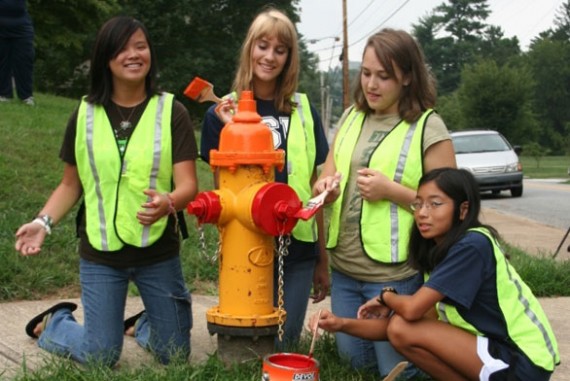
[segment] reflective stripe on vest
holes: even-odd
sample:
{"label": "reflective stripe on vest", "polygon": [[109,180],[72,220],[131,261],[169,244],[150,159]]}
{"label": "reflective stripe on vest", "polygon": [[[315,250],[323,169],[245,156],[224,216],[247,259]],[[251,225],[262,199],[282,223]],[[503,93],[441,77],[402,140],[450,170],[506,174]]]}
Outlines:
{"label": "reflective stripe on vest", "polygon": [[[293,99],[296,105],[291,114],[286,139],[286,160],[287,180],[288,184],[296,193],[301,201],[305,205],[312,195],[312,191],[310,181],[313,173],[316,155],[316,147],[314,131],[314,123],[308,98],[304,93],[295,93]],[[316,219],[313,217],[307,221],[299,220],[292,231],[292,235],[298,240],[306,242],[317,242]],[[237,102],[237,92],[232,92],[223,98],[230,97]]]}
{"label": "reflective stripe on vest", "polygon": [[104,108],[82,101],[78,110],[76,141],[75,145],[77,166],[84,193],[86,212],[86,230],[90,244],[99,251],[115,251],[121,249],[125,243],[137,247],[147,247],[161,237],[167,224],[167,216],[150,225],[141,225],[135,217],[144,202],[148,202],[148,197],[142,192],[147,189],[154,189],[161,193],[170,191],[172,182],[172,156],[171,119],[173,98],[172,94],[165,93],[151,98],[128,142],[123,158],[120,157],[119,150],[109,121]]}
{"label": "reflective stripe on vest", "polygon": [[[540,304],[527,285],[523,282],[518,274],[508,261],[499,245],[486,228],[473,228],[468,231],[479,232],[488,238],[492,246],[497,267],[496,274],[496,284],[499,306],[506,325],[509,338],[534,364],[549,371],[553,371],[555,366],[560,360],[556,339],[548,320]],[[478,335],[484,335],[463,318],[454,306],[445,303],[443,308],[439,302],[437,308],[439,319]]]}
{"label": "reflective stripe on vest", "polygon": [[[311,112],[309,100],[305,94],[296,93],[294,99],[297,106],[293,109],[290,119],[290,125],[288,131],[286,156],[287,160],[288,180],[288,185],[294,189],[301,201],[305,204],[312,197],[312,192],[310,182],[314,169],[316,154],[316,150],[314,130],[314,123]],[[299,220],[292,231],[293,236],[300,241],[311,242],[317,242],[316,221],[314,217],[307,221]]]}
{"label": "reflective stripe on vest", "polygon": [[[367,256],[378,262],[395,264],[404,262],[407,258],[407,245],[414,216],[406,209],[395,203],[385,200],[370,202],[362,200],[360,223],[360,231],[363,250]],[[415,190],[423,173],[423,134],[426,121],[433,111],[430,109],[423,113],[421,117],[413,124],[401,121],[380,141],[370,158],[368,168],[380,171],[393,181]],[[349,113],[337,135],[335,146],[335,164],[337,169],[343,176],[341,182],[341,196],[333,203],[327,248],[334,248],[337,244],[338,239],[341,209],[352,156],[359,137],[365,118],[365,113],[353,109]]]}

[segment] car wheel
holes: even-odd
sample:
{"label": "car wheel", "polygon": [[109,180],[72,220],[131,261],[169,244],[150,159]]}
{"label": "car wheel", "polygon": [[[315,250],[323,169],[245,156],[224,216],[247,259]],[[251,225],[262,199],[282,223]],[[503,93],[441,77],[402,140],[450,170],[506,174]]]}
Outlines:
{"label": "car wheel", "polygon": [[518,187],[514,187],[510,189],[512,197],[521,197],[523,193],[523,187],[522,185]]}

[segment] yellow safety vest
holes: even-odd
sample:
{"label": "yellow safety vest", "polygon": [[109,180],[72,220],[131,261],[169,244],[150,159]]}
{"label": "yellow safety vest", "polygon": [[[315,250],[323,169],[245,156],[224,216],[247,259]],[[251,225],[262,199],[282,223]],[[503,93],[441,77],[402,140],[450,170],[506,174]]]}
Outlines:
{"label": "yellow safety vest", "polygon": [[[479,232],[487,237],[492,245],[497,266],[496,275],[496,284],[499,306],[503,315],[510,341],[516,345],[534,364],[548,371],[553,371],[555,367],[560,361],[557,342],[548,320],[539,302],[528,287],[522,280],[516,270],[512,267],[503,253],[500,246],[486,228],[473,228],[468,231]],[[454,306],[440,302],[436,307],[440,319],[478,336],[484,335],[462,317]]]}
{"label": "yellow safety vest", "polygon": [[112,127],[103,106],[92,104],[83,99],[78,110],[76,130],[75,151],[77,166],[84,193],[86,212],[86,231],[89,242],[95,249],[103,251],[117,251],[127,244],[138,247],[148,247],[162,236],[167,224],[167,218],[163,218],[149,226],[140,224],[135,215],[149,199],[142,190],[153,189],[161,193],[172,191],[172,152],[171,119],[173,99],[173,94],[164,93],[150,98],[146,108],[129,140],[123,157],[121,158]]}
{"label": "yellow safety vest", "polygon": [[[401,263],[407,260],[407,246],[409,241],[410,229],[413,223],[413,215],[406,209],[388,200],[370,201],[363,200],[360,219],[360,232],[364,253],[373,260],[381,263],[394,264]],[[393,181],[415,190],[423,173],[423,134],[426,120],[434,111],[429,109],[414,123],[410,124],[402,120],[382,139],[371,156],[368,167],[379,171]],[[331,215],[327,245],[328,249],[336,247],[340,228],[340,214],[353,152],[356,145],[366,116],[363,112],[352,109],[349,113],[337,134],[334,154],[336,169],[343,175],[340,186],[341,193],[339,198],[333,203]]]}

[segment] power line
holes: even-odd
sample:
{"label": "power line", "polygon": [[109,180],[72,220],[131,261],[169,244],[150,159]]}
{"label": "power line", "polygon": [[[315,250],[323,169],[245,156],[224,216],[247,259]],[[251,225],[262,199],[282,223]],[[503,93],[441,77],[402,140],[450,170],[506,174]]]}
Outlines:
{"label": "power line", "polygon": [[374,32],[388,21],[406,5],[411,0],[406,0],[393,12],[385,19],[378,25],[372,30],[356,41],[351,43],[349,46],[350,47],[357,44],[366,38],[367,38]]}
{"label": "power line", "polygon": [[348,24],[348,28],[349,27],[365,12],[374,2],[374,0],[371,0],[357,16]]}

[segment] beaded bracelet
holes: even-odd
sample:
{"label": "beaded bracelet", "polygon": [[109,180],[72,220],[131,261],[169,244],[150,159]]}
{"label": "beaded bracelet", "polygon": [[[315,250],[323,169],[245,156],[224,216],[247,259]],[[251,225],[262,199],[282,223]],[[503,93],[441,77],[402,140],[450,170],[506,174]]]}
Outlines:
{"label": "beaded bracelet", "polygon": [[165,194],[167,197],[169,204],[169,212],[168,214],[176,215],[176,210],[174,206],[174,202],[170,193],[165,193]]}
{"label": "beaded bracelet", "polygon": [[41,225],[45,230],[48,235],[51,234],[51,233],[53,222],[52,218],[48,215],[39,215],[31,222]]}

